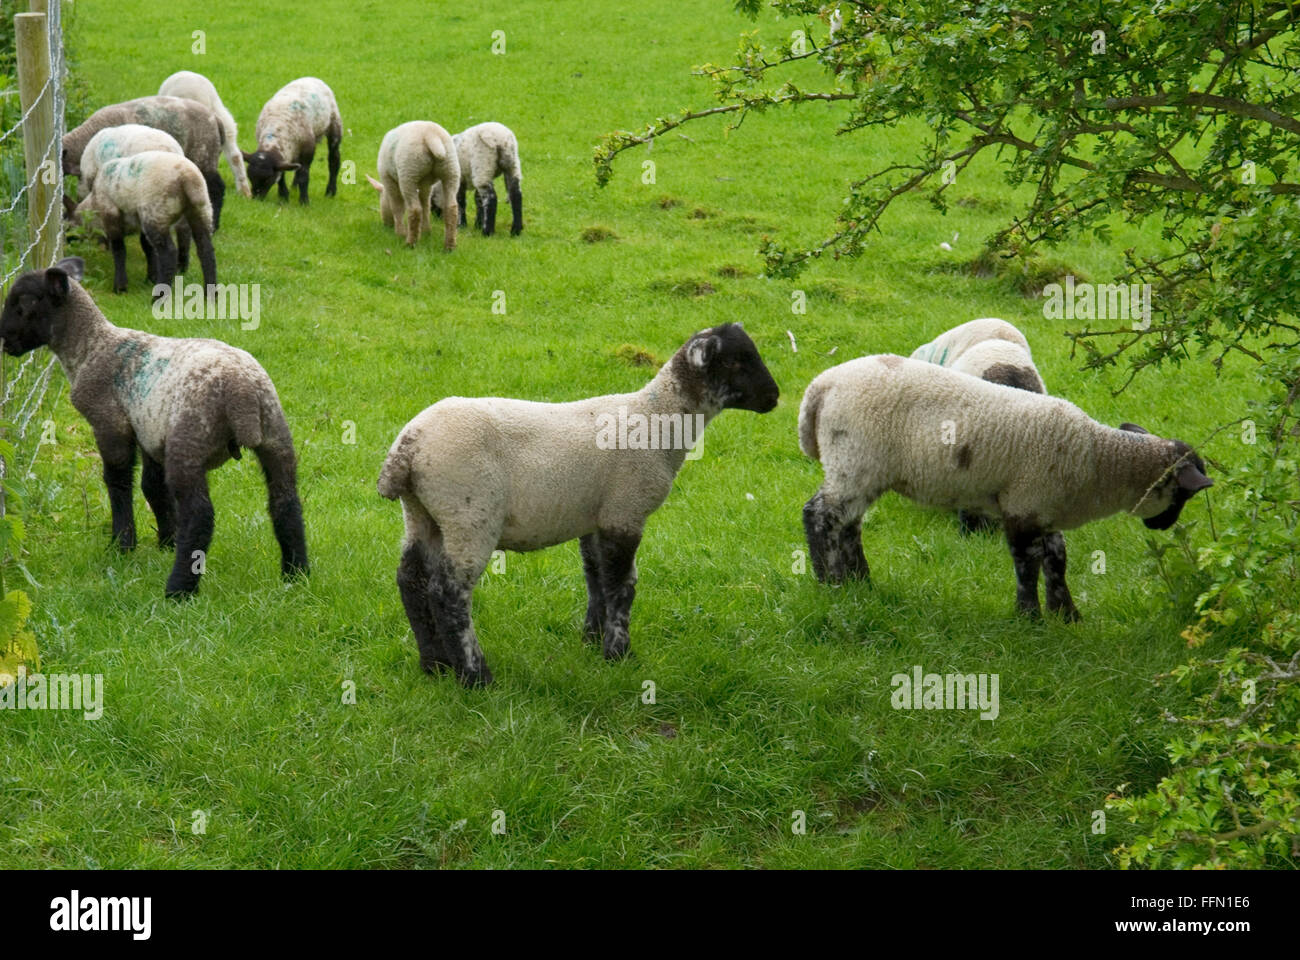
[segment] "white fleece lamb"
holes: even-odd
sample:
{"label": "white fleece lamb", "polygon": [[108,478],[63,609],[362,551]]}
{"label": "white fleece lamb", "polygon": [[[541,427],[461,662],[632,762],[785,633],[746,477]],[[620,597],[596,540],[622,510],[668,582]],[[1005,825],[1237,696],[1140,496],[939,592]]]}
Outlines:
{"label": "white fleece lamb", "polygon": [[93,190],[94,181],[101,167],[108,161],[148,151],[161,151],[183,156],[184,152],[181,146],[170,134],[158,129],[138,124],[125,124],[117,127],[105,128],[94,135],[83,151],[80,160],[80,181],[83,191]]}
{"label": "white fleece lamb", "polygon": [[257,152],[243,154],[254,196],[264,197],[272,184],[278,181],[280,198],[285,199],[290,195],[283,174],[295,170],[295,183],[300,189],[300,202],[306,205],[309,170],[317,146],[322,139],[327,139],[329,178],[325,194],[332,197],[336,192],[338,171],[341,163],[339,149],[343,130],[340,112],[332,90],[320,78],[304,77],[286,84],[263,107],[256,125]]}
{"label": "white fleece lamb", "polygon": [[[521,184],[522,178],[517,137],[507,126],[495,122],[485,122],[469,128],[453,136],[460,165],[460,183],[457,200],[463,225],[466,217],[466,190],[471,184],[475,191],[476,223],[485,236],[494,234],[497,203],[494,181],[499,175],[504,178],[512,210],[511,235],[517,235],[523,230]],[[433,198],[434,209],[441,210],[447,203],[440,188],[435,187]]]}
{"label": "white fleece lamb", "polygon": [[427,121],[409,121],[387,132],[380,145],[377,162],[379,181],[367,176],[371,185],[381,193],[380,206],[383,223],[394,228],[409,246],[414,246],[422,234],[430,230],[430,194],[435,185],[446,184],[446,195],[452,198],[452,204],[444,215],[444,250],[455,249],[459,216],[455,199],[459,191],[460,169],[456,148],[450,134],[439,124]]}
{"label": "white fleece lamb", "polygon": [[206,106],[214,112],[223,127],[225,138],[222,150],[234,177],[237,189],[243,196],[251,196],[251,190],[244,167],[241,153],[237,141],[237,126],[232,114],[224,105],[215,87],[209,79],[202,75],[191,71],[177,71],[164,80],[158,91],[159,95],[167,95],[193,100]]}
{"label": "white fleece lamb", "polygon": [[[75,210],[79,216],[95,215],[112,248],[115,265],[114,292],[124,292],[127,286],[123,236],[140,232],[148,261],[150,282],[170,286],[178,269],[186,270],[191,237],[197,248],[206,284],[216,284],[216,264],[211,240],[213,213],[205,180],[197,166],[184,156],[155,149],[107,161],[98,170],[93,189]],[[176,226],[178,243],[173,245],[169,231]]]}
{"label": "white fleece lamb", "polygon": [[[1158,530],[1172,525],[1190,494],[1210,485],[1199,458],[1186,444],[1149,435],[1130,425],[1120,430],[1102,425],[1065,400],[984,381],[924,362],[890,355],[859,358],[824,371],[808,387],[799,412],[800,449],[824,465],[825,483],[805,507],[805,526],[815,570],[821,579],[838,580],[868,574],[857,531],[863,512],[882,494],[892,489],[921,504],[946,509],[965,509],[1002,518],[1017,567],[1020,608],[1036,613],[1038,565],[1057,561],[1042,555],[1044,534],[1074,528],[1121,511],[1132,512]],[[1058,570],[1049,570],[1048,607],[1068,614],[1074,608],[1064,587],[1064,556]],[[1027,580],[1032,571],[1032,609]]]}
{"label": "white fleece lamb", "polygon": [[1034,364],[1027,340],[1014,325],[997,318],[981,318],[962,324],[947,331],[931,342],[916,349],[911,357],[994,382],[1042,393],[1047,391]]}
{"label": "white fleece lamb", "polygon": [[491,682],[469,613],[472,589],[496,549],[530,551],[579,538],[589,595],[585,632],[589,639],[602,639],[606,658],[624,657],[629,647],[628,624],[636,580],[634,557],[647,518],[666,500],[689,447],[712,417],[726,407],[766,412],[776,405],[778,390],[748,335],[737,325],[729,324],[696,333],[641,391],[561,403],[540,403],[506,398],[447,398],[422,411],[403,428],[388,454],[377,483],[381,496],[402,500],[406,531],[398,584],[426,671],[450,667],[468,685]]}

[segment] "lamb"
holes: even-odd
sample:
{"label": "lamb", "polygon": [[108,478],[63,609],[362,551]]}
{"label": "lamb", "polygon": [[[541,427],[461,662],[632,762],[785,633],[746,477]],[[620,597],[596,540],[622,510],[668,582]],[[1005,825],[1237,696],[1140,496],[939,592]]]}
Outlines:
{"label": "lamb", "polygon": [[103,164],[111,160],[147,151],[162,151],[183,156],[184,152],[181,146],[170,134],[158,129],[138,124],[125,124],[120,126],[106,128],[96,133],[88,143],[80,158],[80,185],[87,191],[93,190],[94,180]]}
{"label": "lamb", "polygon": [[281,573],[288,578],[309,570],[301,508],[296,489],[296,461],[291,435],[274,386],[262,367],[247,353],[216,340],[164,338],[112,325],[80,284],[85,264],[71,257],[46,270],[28,272],[16,279],[0,312],[0,337],[8,354],[14,357],[47,345],[61,362],[71,386],[71,402],[90,424],[101,456],[112,516],[112,537],[122,552],[136,546],[132,488],[137,445],[143,457],[142,491],[157,520],[159,546],[176,548],[176,560],[166,584],[166,596],[181,598],[196,593],[213,532],[214,514],[205,474],[248,447],[254,451],[266,476],[272,525],[281,549]]}
{"label": "lamb", "polygon": [[[456,197],[461,225],[466,225],[466,191],[468,183],[474,185],[476,198],[476,227],[480,228],[484,236],[491,236],[495,231],[497,196],[493,183],[497,176],[504,176],[512,211],[511,235],[517,235],[523,230],[521,183],[522,179],[517,140],[513,132],[502,124],[488,121],[471,127],[453,136],[460,165],[460,186]],[[433,207],[441,214],[444,206],[449,206],[439,185],[433,189]]]}
{"label": "lamb", "polygon": [[[382,140],[378,155],[379,181],[367,176],[367,180],[381,194],[380,205],[383,224],[394,227],[399,236],[404,235],[407,245],[413,247],[423,233],[430,230],[430,194],[434,184],[447,184],[447,194],[455,199],[460,188],[460,167],[452,138],[443,127],[433,122],[411,121],[390,130]],[[444,219],[444,249],[449,252],[455,248],[458,222],[455,200]]]}
{"label": "lamb", "polygon": [[[114,292],[122,293],[127,287],[124,235],[139,231],[147,262],[147,275],[150,283],[170,288],[178,271],[183,273],[188,267],[191,236],[197,249],[207,290],[217,283],[215,255],[211,237],[214,216],[201,171],[188,159],[173,153],[154,150],[107,161],[96,173],[94,188],[76,209],[78,216],[96,215],[112,249],[114,264]],[[171,228],[177,227],[177,244],[172,243]]]}
{"label": "lamb", "polygon": [[997,318],[982,318],[967,322],[951,329],[913,352],[911,357],[963,372],[993,382],[1046,394],[1042,379],[1034,365],[1026,338],[1015,326]]}
{"label": "lamb", "polygon": [[225,134],[217,117],[209,108],[193,100],[167,96],[151,96],[100,108],[78,127],[64,135],[62,146],[62,164],[65,175],[80,176],[80,159],[93,136],[102,129],[132,123],[153,127],[171,135],[201,172],[206,184],[213,212],[213,233],[218,229],[225,188],[224,182],[217,170],[218,157],[224,143]]}
{"label": "lamb", "polygon": [[254,198],[264,199],[277,178],[280,200],[287,200],[290,194],[283,174],[288,171],[295,171],[294,185],[299,188],[300,204],[307,205],[309,169],[317,146],[322,138],[327,140],[329,177],[325,196],[335,196],[340,165],[340,146],[343,128],[340,113],[332,90],[322,81],[312,76],[290,82],[280,89],[265,105],[259,116],[256,129],[258,148],[256,153],[243,153]]}
{"label": "lamb", "polygon": [[1048,609],[1070,620],[1080,619],[1065,580],[1065,556],[1046,537],[1122,511],[1134,512],[1151,529],[1164,530],[1175,524],[1185,503],[1195,492],[1212,486],[1200,457],[1184,442],[1157,437],[1130,423],[1116,429],[1099,424],[1066,400],[990,383],[916,360],[878,354],[856,359],[824,371],[809,384],[799,411],[799,439],[802,452],[824,464],[824,483],[804,507],[803,522],[816,577],[829,583],[870,576],[859,536],[863,512],[883,493],[892,489],[923,505],[974,510],[1001,517],[1017,575],[1017,608],[1026,615],[1039,616],[1038,577],[1044,573]]}
{"label": "lamb", "polygon": [[224,105],[214,85],[203,75],[189,71],[178,71],[165,79],[159,89],[159,95],[168,95],[193,100],[208,107],[217,117],[222,127],[224,135],[223,151],[234,178],[237,190],[246,197],[251,197],[251,189],[243,164],[242,155],[237,142],[237,126],[232,114]]}
{"label": "lamb", "polygon": [[426,672],[451,668],[467,687],[492,681],[471,621],[471,590],[497,548],[524,552],[579,539],[589,599],[584,628],[585,639],[602,642],[606,659],[618,659],[629,653],[629,620],[637,579],[634,559],[647,518],[664,502],[687,453],[710,419],[727,407],[765,413],[776,407],[779,390],[752,341],[739,324],[726,324],[695,333],[641,391],[562,403],[539,403],[503,398],[447,398],[425,409],[405,426],[390,449],[377,483],[381,496],[402,501],[406,534],[396,581]]}

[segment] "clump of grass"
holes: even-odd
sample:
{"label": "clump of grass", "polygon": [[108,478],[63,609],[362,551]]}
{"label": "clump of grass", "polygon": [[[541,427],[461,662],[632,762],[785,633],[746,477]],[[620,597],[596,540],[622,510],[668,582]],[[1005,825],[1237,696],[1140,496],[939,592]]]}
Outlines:
{"label": "clump of grass", "polygon": [[662,209],[666,210],[671,209],[680,205],[681,201],[677,198],[670,195],[664,194],[659,197],[656,204]]}
{"label": "clump of grass", "polygon": [[631,366],[638,367],[659,367],[661,363],[652,352],[630,343],[622,343],[613,352],[616,358]]}
{"label": "clump of grass", "polygon": [[1064,283],[1066,276],[1073,276],[1077,282],[1089,282],[1087,274],[1058,258],[1043,256],[1033,253],[1027,255],[1003,250],[991,250],[987,248],[965,266],[971,276],[982,278],[996,278],[1003,281],[1023,297],[1034,298],[1040,297],[1045,286],[1052,283]]}
{"label": "clump of grass", "polygon": [[713,218],[718,215],[718,211],[704,207],[695,207],[688,215],[688,219],[701,220]]}
{"label": "clump of grass", "polygon": [[665,278],[654,281],[648,285],[650,290],[656,293],[665,293],[673,296],[684,297],[700,297],[710,295],[716,292],[715,286],[706,279],[697,277]]}
{"label": "clump of grass", "polygon": [[718,276],[730,278],[741,278],[751,276],[752,273],[740,266],[733,264],[725,264],[717,268]]}
{"label": "clump of grass", "polygon": [[580,237],[584,242],[593,244],[610,240],[614,240],[618,239],[618,235],[611,228],[598,224],[585,227],[580,233]]}

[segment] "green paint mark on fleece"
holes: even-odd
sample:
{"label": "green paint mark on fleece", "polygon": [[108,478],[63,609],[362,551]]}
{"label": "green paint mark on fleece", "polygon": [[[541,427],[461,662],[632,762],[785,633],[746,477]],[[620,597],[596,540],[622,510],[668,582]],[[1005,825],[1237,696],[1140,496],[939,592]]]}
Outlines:
{"label": "green paint mark on fleece", "polygon": [[137,341],[125,341],[117,346],[115,352],[123,361],[114,377],[114,388],[127,402],[138,402],[147,398],[162,375],[169,365],[171,359],[164,357],[158,358],[147,348]]}

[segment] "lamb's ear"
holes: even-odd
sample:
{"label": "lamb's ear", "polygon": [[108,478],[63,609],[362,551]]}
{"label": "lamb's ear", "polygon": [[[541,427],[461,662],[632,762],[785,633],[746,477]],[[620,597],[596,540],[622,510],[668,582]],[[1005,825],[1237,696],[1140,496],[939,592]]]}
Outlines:
{"label": "lamb's ear", "polygon": [[382,193],[384,189],[383,184],[367,174],[366,178],[370,185],[376,190]]}
{"label": "lamb's ear", "polygon": [[281,162],[276,165],[276,170],[284,172],[291,171],[296,171],[300,169],[300,164],[296,163],[289,163]]}
{"label": "lamb's ear", "polygon": [[1213,481],[1205,475],[1195,464],[1188,460],[1179,467],[1176,476],[1179,487],[1191,494],[1213,486]]}
{"label": "lamb's ear", "polygon": [[690,342],[687,352],[687,357],[692,366],[701,369],[706,369],[716,355],[721,344],[720,338],[713,334],[702,337],[698,337]]}
{"label": "lamb's ear", "polygon": [[46,292],[50,301],[56,305],[62,305],[67,299],[70,291],[69,274],[59,267],[55,266],[49,268],[44,272],[45,276]]}
{"label": "lamb's ear", "polygon": [[254,158],[255,154],[245,151],[241,151],[244,161],[251,162]]}
{"label": "lamb's ear", "polygon": [[55,266],[64,271],[70,276],[80,282],[84,279],[84,272],[85,264],[82,257],[67,257],[59,260]]}
{"label": "lamb's ear", "polygon": [[1118,429],[1124,431],[1142,434],[1149,434],[1149,431],[1138,425],[1129,422],[1125,422],[1120,424]]}

